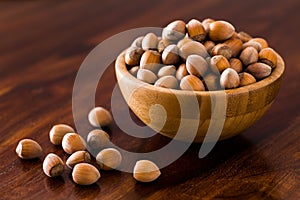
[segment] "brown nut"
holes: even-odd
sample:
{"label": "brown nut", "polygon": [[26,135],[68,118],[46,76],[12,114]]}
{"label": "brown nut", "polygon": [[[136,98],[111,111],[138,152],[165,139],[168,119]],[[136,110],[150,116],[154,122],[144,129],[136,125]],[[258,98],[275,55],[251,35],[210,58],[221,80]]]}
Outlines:
{"label": "brown nut", "polygon": [[249,40],[249,42],[253,42],[254,41],[260,43],[262,48],[263,49],[268,47],[268,42],[263,38],[253,38]]}
{"label": "brown nut", "polygon": [[75,132],[73,128],[71,126],[64,124],[57,124],[52,127],[49,133],[50,142],[55,145],[61,145],[62,141],[63,138],[65,134]]}
{"label": "brown nut", "polygon": [[212,50],[215,46],[215,43],[213,41],[209,40],[207,41],[205,41],[203,45],[204,45],[207,51],[211,56],[212,54]]}
{"label": "brown nut", "polygon": [[[158,37],[153,33],[149,33],[145,35],[142,41],[142,49],[146,51],[147,50],[155,50],[157,49],[158,41]],[[136,65],[135,63],[134,65]]]}
{"label": "brown nut", "polygon": [[171,42],[165,39],[160,39],[162,40],[159,40],[157,47],[157,49],[159,53],[162,53],[166,47],[172,44]]}
{"label": "brown nut", "polygon": [[75,152],[67,159],[66,164],[70,169],[74,168],[75,165],[81,163],[87,163],[91,162],[91,158],[90,154],[86,151],[77,151]]}
{"label": "brown nut", "polygon": [[221,72],[230,67],[230,63],[229,62],[224,56],[220,55],[215,55],[217,56],[213,56],[210,60],[210,62],[211,68],[214,70],[212,71],[216,71],[212,68],[217,68],[219,73],[220,72]]}
{"label": "brown nut", "polygon": [[205,47],[205,46],[198,42],[194,41],[184,44],[180,49],[180,54],[183,59],[186,60],[188,56],[193,55],[198,55],[202,57],[207,57],[208,55],[207,51]]}
{"label": "brown nut", "polygon": [[187,57],[186,64],[187,72],[188,70],[189,74],[194,75],[199,77],[204,75],[208,70],[208,65],[205,59],[202,57],[198,55],[191,55]]}
{"label": "brown nut", "polygon": [[174,76],[176,72],[176,67],[173,65],[167,65],[169,66],[165,66],[161,68],[158,72],[157,76],[160,78],[164,76],[170,75]]}
{"label": "brown nut", "polygon": [[162,54],[162,60],[163,64],[168,65],[173,65],[178,63],[179,61],[179,50],[177,46],[178,45],[173,44],[168,46],[164,49],[164,50]]}
{"label": "brown nut", "polygon": [[50,177],[55,177],[61,175],[64,171],[64,164],[61,158],[55,154],[53,153],[49,153],[45,158],[43,162],[43,170],[46,175]]}
{"label": "brown nut", "polygon": [[269,65],[262,63],[258,63],[260,62],[249,65],[246,69],[246,72],[249,72],[251,74],[258,80],[262,79],[270,75],[272,70],[272,69]]}
{"label": "brown nut", "polygon": [[20,140],[16,148],[16,152],[19,157],[23,159],[32,159],[40,157],[42,153],[42,149],[40,145],[35,141],[31,139],[23,139],[21,140]]}
{"label": "brown nut", "polygon": [[261,44],[255,41],[249,41],[243,44],[243,49],[247,48],[248,47],[253,47],[259,52],[262,48]]}
{"label": "brown nut", "polygon": [[122,157],[120,153],[117,149],[111,148],[107,148],[102,150],[97,154],[96,159],[97,164],[99,165],[102,170],[110,170],[115,169],[121,164],[122,158]]}
{"label": "brown nut", "polygon": [[90,185],[97,182],[101,176],[100,173],[97,168],[90,164],[86,163],[80,163],[76,165],[75,166],[72,172],[72,178],[74,182],[80,185]]}
{"label": "brown nut", "polygon": [[184,63],[182,63],[178,68],[176,72],[176,77],[179,81],[180,80],[185,76],[189,74],[186,68],[186,64]]}
{"label": "brown nut", "polygon": [[104,147],[108,145],[110,141],[110,137],[105,131],[97,129],[96,129],[89,132],[87,138],[87,143],[90,148],[95,149],[99,149]]}
{"label": "brown nut", "polygon": [[72,154],[77,151],[84,150],[86,149],[86,144],[84,140],[79,134],[75,133],[67,133],[63,138],[62,143],[62,147],[64,151],[68,154]]}
{"label": "brown nut", "polygon": [[90,111],[88,115],[88,119],[91,125],[95,127],[102,127],[107,126],[111,124],[113,120],[111,115],[109,111],[106,109],[102,107],[95,107]]}
{"label": "brown nut", "polygon": [[140,61],[140,68],[143,69],[147,69],[155,73],[156,73],[159,68],[160,68],[161,60],[161,54],[159,52],[151,50],[148,50],[143,53],[143,54]]}
{"label": "brown nut", "polygon": [[248,47],[246,48],[242,51],[240,55],[240,59],[245,66],[247,66],[254,63],[258,61],[258,54],[257,50],[253,47]]}
{"label": "brown nut", "polygon": [[232,51],[230,47],[225,44],[220,43],[215,46],[214,47],[211,52],[212,56],[218,55],[222,55],[223,56],[227,59],[230,59],[232,55]]}
{"label": "brown nut", "polygon": [[162,34],[162,38],[168,40],[173,41],[177,41],[181,39],[185,36],[186,32],[186,23],[181,20],[176,20],[167,25],[163,30]]}
{"label": "brown nut", "polygon": [[155,82],[154,86],[156,86],[166,88],[174,89],[178,88],[178,83],[177,79],[173,76],[169,75],[165,76],[164,76],[160,78]]}
{"label": "brown nut", "polygon": [[212,41],[223,41],[229,39],[234,34],[235,30],[234,26],[228,22],[224,21],[217,21],[210,23],[209,28],[209,36]]}
{"label": "brown nut", "polygon": [[249,41],[249,40],[253,38],[247,33],[242,31],[240,32],[239,32],[237,36],[239,37],[237,38],[240,38],[243,43],[244,41],[244,43]]}
{"label": "brown nut", "polygon": [[240,81],[240,86],[244,86],[249,85],[256,82],[256,79],[250,74],[246,72],[241,72],[243,73],[239,73]]}
{"label": "brown nut", "polygon": [[208,91],[213,91],[221,89],[220,82],[220,75],[217,75],[213,73],[209,73],[204,76],[203,80],[205,87]]}
{"label": "brown nut", "polygon": [[201,42],[205,40],[206,36],[206,32],[201,22],[195,19],[190,20],[187,24],[187,30],[189,37],[196,41]]}
{"label": "brown nut", "polygon": [[156,180],[161,174],[160,170],[159,169],[156,164],[151,161],[147,160],[140,160],[138,161],[137,161],[134,167],[133,173],[133,177],[138,181],[143,182],[150,182]]}
{"label": "brown nut", "polygon": [[229,62],[230,62],[230,68],[234,69],[234,70],[238,72],[236,73],[239,73],[243,71],[243,65],[241,61],[239,59],[235,58],[231,58]]}
{"label": "brown nut", "polygon": [[138,47],[130,47],[126,50],[125,57],[125,63],[130,66],[132,66],[139,65],[140,59],[143,53],[144,53],[143,49],[142,49]]}
{"label": "brown nut", "polygon": [[205,88],[201,80],[197,77],[193,75],[188,75],[184,77],[183,77],[180,82],[180,89],[184,90],[199,91],[205,91]]}
{"label": "brown nut", "polygon": [[238,73],[234,70],[230,68],[227,68],[227,69],[223,71],[220,77],[220,85],[226,89],[230,89],[238,87],[240,83],[240,79]]}
{"label": "brown nut", "polygon": [[224,44],[226,44],[229,48],[230,46],[230,48],[232,52],[232,57],[234,57],[238,56],[241,51],[242,51],[243,47],[243,43],[240,39],[236,38],[232,38],[230,39],[225,41]]}
{"label": "brown nut", "polygon": [[273,49],[269,48],[266,48],[262,49],[259,53],[259,57],[260,61],[272,67],[273,68],[275,68],[277,64],[277,57],[276,53]]}
{"label": "brown nut", "polygon": [[210,18],[207,18],[203,20],[202,23],[203,26],[206,32],[207,33],[208,33],[210,29],[209,26],[212,22],[215,22],[215,20]]}
{"label": "brown nut", "polygon": [[179,49],[185,44],[189,42],[194,41],[192,39],[188,37],[184,37],[184,38],[180,40],[177,44],[177,46]]}
{"label": "brown nut", "polygon": [[136,77],[137,75],[138,69],[139,71],[139,66],[136,66],[132,67],[129,71],[129,73]]}
{"label": "brown nut", "polygon": [[137,79],[138,79],[147,83],[152,84],[157,80],[157,76],[151,71],[147,69],[139,69],[137,73]]}
{"label": "brown nut", "polygon": [[141,36],[137,38],[132,42],[131,46],[133,47],[137,47],[142,48],[142,41],[144,37],[145,36]]}

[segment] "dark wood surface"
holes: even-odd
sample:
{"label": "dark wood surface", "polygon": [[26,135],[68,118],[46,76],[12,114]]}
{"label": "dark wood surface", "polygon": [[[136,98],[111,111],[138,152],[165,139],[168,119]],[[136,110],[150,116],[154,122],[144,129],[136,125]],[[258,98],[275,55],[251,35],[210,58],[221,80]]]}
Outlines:
{"label": "dark wood surface", "polygon": [[[160,1],[156,0],[148,1],[85,1],[75,0],[71,1],[0,1],[0,8],[0,161],[0,199],[152,199],[300,199],[300,105],[300,96],[299,37],[300,5],[299,0],[233,1]],[[269,44],[280,53],[286,62],[286,70],[280,92],[275,102],[261,120],[238,136],[218,143],[211,153],[203,159],[199,159],[197,155],[201,144],[193,144],[179,160],[162,169],[162,176],[153,183],[145,184],[138,183],[132,178],[132,174],[118,171],[101,172],[102,177],[96,184],[86,187],[79,186],[72,182],[70,175],[71,171],[67,169],[62,177],[52,179],[45,176],[41,168],[43,157],[50,152],[54,152],[66,159],[67,155],[58,147],[54,146],[49,142],[48,133],[53,124],[66,123],[74,125],[72,113],[72,90],[77,71],[84,59],[95,46],[108,37],[128,29],[147,26],[162,27],[174,19],[182,19],[186,21],[192,18],[202,19],[208,17],[229,20],[238,28],[254,35],[268,38]],[[114,124],[108,130],[114,143],[128,150],[145,152],[157,149],[168,143],[170,139],[157,135],[149,139],[140,139],[129,137]],[[17,142],[23,138],[33,138],[42,145],[44,151],[42,158],[32,161],[25,161],[18,158],[15,153]],[[102,78],[97,93],[96,104],[110,108],[111,91],[116,83],[114,75],[113,64]]]}

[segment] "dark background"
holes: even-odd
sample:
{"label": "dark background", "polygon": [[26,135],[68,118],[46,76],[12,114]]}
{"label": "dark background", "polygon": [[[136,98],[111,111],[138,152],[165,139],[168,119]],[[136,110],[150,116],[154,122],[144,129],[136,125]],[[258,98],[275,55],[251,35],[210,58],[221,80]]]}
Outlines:
{"label": "dark background", "polygon": [[[201,1],[140,1],[136,0],[86,1],[74,0],[68,1],[1,1],[0,6],[0,160],[0,199],[86,199],[90,198],[113,199],[164,199],[168,198],[181,199],[299,199],[300,178],[299,173],[300,145],[300,99],[299,84],[300,68],[298,64],[300,50],[299,41],[300,0],[281,0],[223,1],[219,0]],[[77,186],[70,178],[71,171],[67,169],[62,177],[51,179],[44,175],[41,168],[43,158],[48,152],[54,152],[66,159],[67,155],[63,153],[62,149],[54,146],[49,142],[48,133],[53,124],[66,123],[73,125],[72,106],[72,90],[77,71],[86,56],[97,44],[111,36],[129,29],[148,26],[161,27],[176,19],[188,20],[192,18],[203,19],[208,17],[231,21],[238,30],[247,32],[254,36],[266,37],[271,46],[279,52],[286,62],[286,70],[280,93],[270,109],[259,122],[238,136],[218,143],[214,150],[205,158],[200,160],[197,156],[200,145],[195,144],[178,160],[162,170],[162,175],[157,181],[147,184],[136,183],[131,174],[115,171],[101,173],[102,177],[97,183],[88,187]],[[148,140],[128,138],[114,123],[108,130],[114,143],[127,149],[145,152],[159,148],[170,141],[166,137],[157,135]],[[18,141],[23,138],[32,138],[39,142],[44,150],[43,157],[32,161],[23,161],[16,156],[15,149]],[[105,74],[97,93],[96,103],[110,109],[110,95],[115,82],[113,66],[112,64]]]}

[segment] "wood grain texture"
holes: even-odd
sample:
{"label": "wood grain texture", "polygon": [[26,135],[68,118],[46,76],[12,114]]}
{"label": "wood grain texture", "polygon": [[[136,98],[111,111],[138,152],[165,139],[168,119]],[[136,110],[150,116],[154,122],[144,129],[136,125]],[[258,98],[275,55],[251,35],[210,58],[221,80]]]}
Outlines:
{"label": "wood grain texture", "polygon": [[[0,127],[0,199],[168,199],[300,199],[300,170],[300,126],[299,59],[300,48],[299,41],[300,30],[296,24],[300,19],[300,4],[298,0],[282,1],[284,0],[249,1],[245,2],[236,0],[228,1],[213,0],[209,1],[181,1],[177,0],[163,1],[122,1],[116,0],[99,2],[93,1],[47,1],[0,1]],[[271,46],[279,52],[286,62],[286,70],[278,97],[264,116],[253,126],[234,138],[219,142],[210,154],[202,159],[198,159],[198,152],[201,144],[194,144],[177,161],[162,169],[162,176],[156,181],[149,184],[142,184],[135,181],[130,173],[115,171],[101,173],[101,177],[97,184],[87,187],[77,186],[71,179],[71,171],[67,170],[61,178],[51,179],[45,176],[42,171],[42,160],[47,153],[54,152],[66,160],[68,156],[58,147],[52,145],[47,135],[53,124],[64,123],[74,125],[72,113],[72,90],[77,71],[87,54],[98,44],[110,36],[132,28],[148,26],[163,26],[175,19],[182,19],[186,21],[192,18],[202,19],[207,17],[229,20],[240,30],[248,32],[253,35],[267,38]],[[160,148],[169,143],[169,139],[158,134],[148,139],[135,138],[124,133],[114,122],[108,129],[113,142],[126,150],[138,152],[149,152]],[[23,138],[32,138],[39,142],[44,150],[41,159],[26,161],[19,159],[14,152],[17,142]],[[111,109],[110,99],[115,83],[113,63],[101,78],[96,97],[96,104]],[[142,123],[131,113],[132,119],[138,123]],[[126,108],[121,106],[117,110],[121,112]],[[120,99],[119,105],[124,105],[124,101]],[[87,127],[87,133],[92,127]]]}

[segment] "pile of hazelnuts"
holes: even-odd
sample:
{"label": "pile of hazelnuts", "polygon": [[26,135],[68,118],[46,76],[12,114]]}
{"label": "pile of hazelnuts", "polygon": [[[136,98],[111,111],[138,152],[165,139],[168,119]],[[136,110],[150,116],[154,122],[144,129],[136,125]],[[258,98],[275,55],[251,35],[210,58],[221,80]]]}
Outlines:
{"label": "pile of hazelnuts", "polygon": [[244,32],[237,32],[234,26],[230,23],[226,21],[207,18],[202,21],[196,19],[192,19],[187,23],[181,20],[173,21],[164,28],[160,37],[153,33],[149,33],[134,40],[131,45],[125,52],[125,61],[128,71],[138,79],[147,83],[160,87],[175,89],[198,91],[209,91],[225,89],[231,89],[252,84],[269,76],[277,64],[277,53],[270,47],[265,39],[260,37],[253,37]]}

